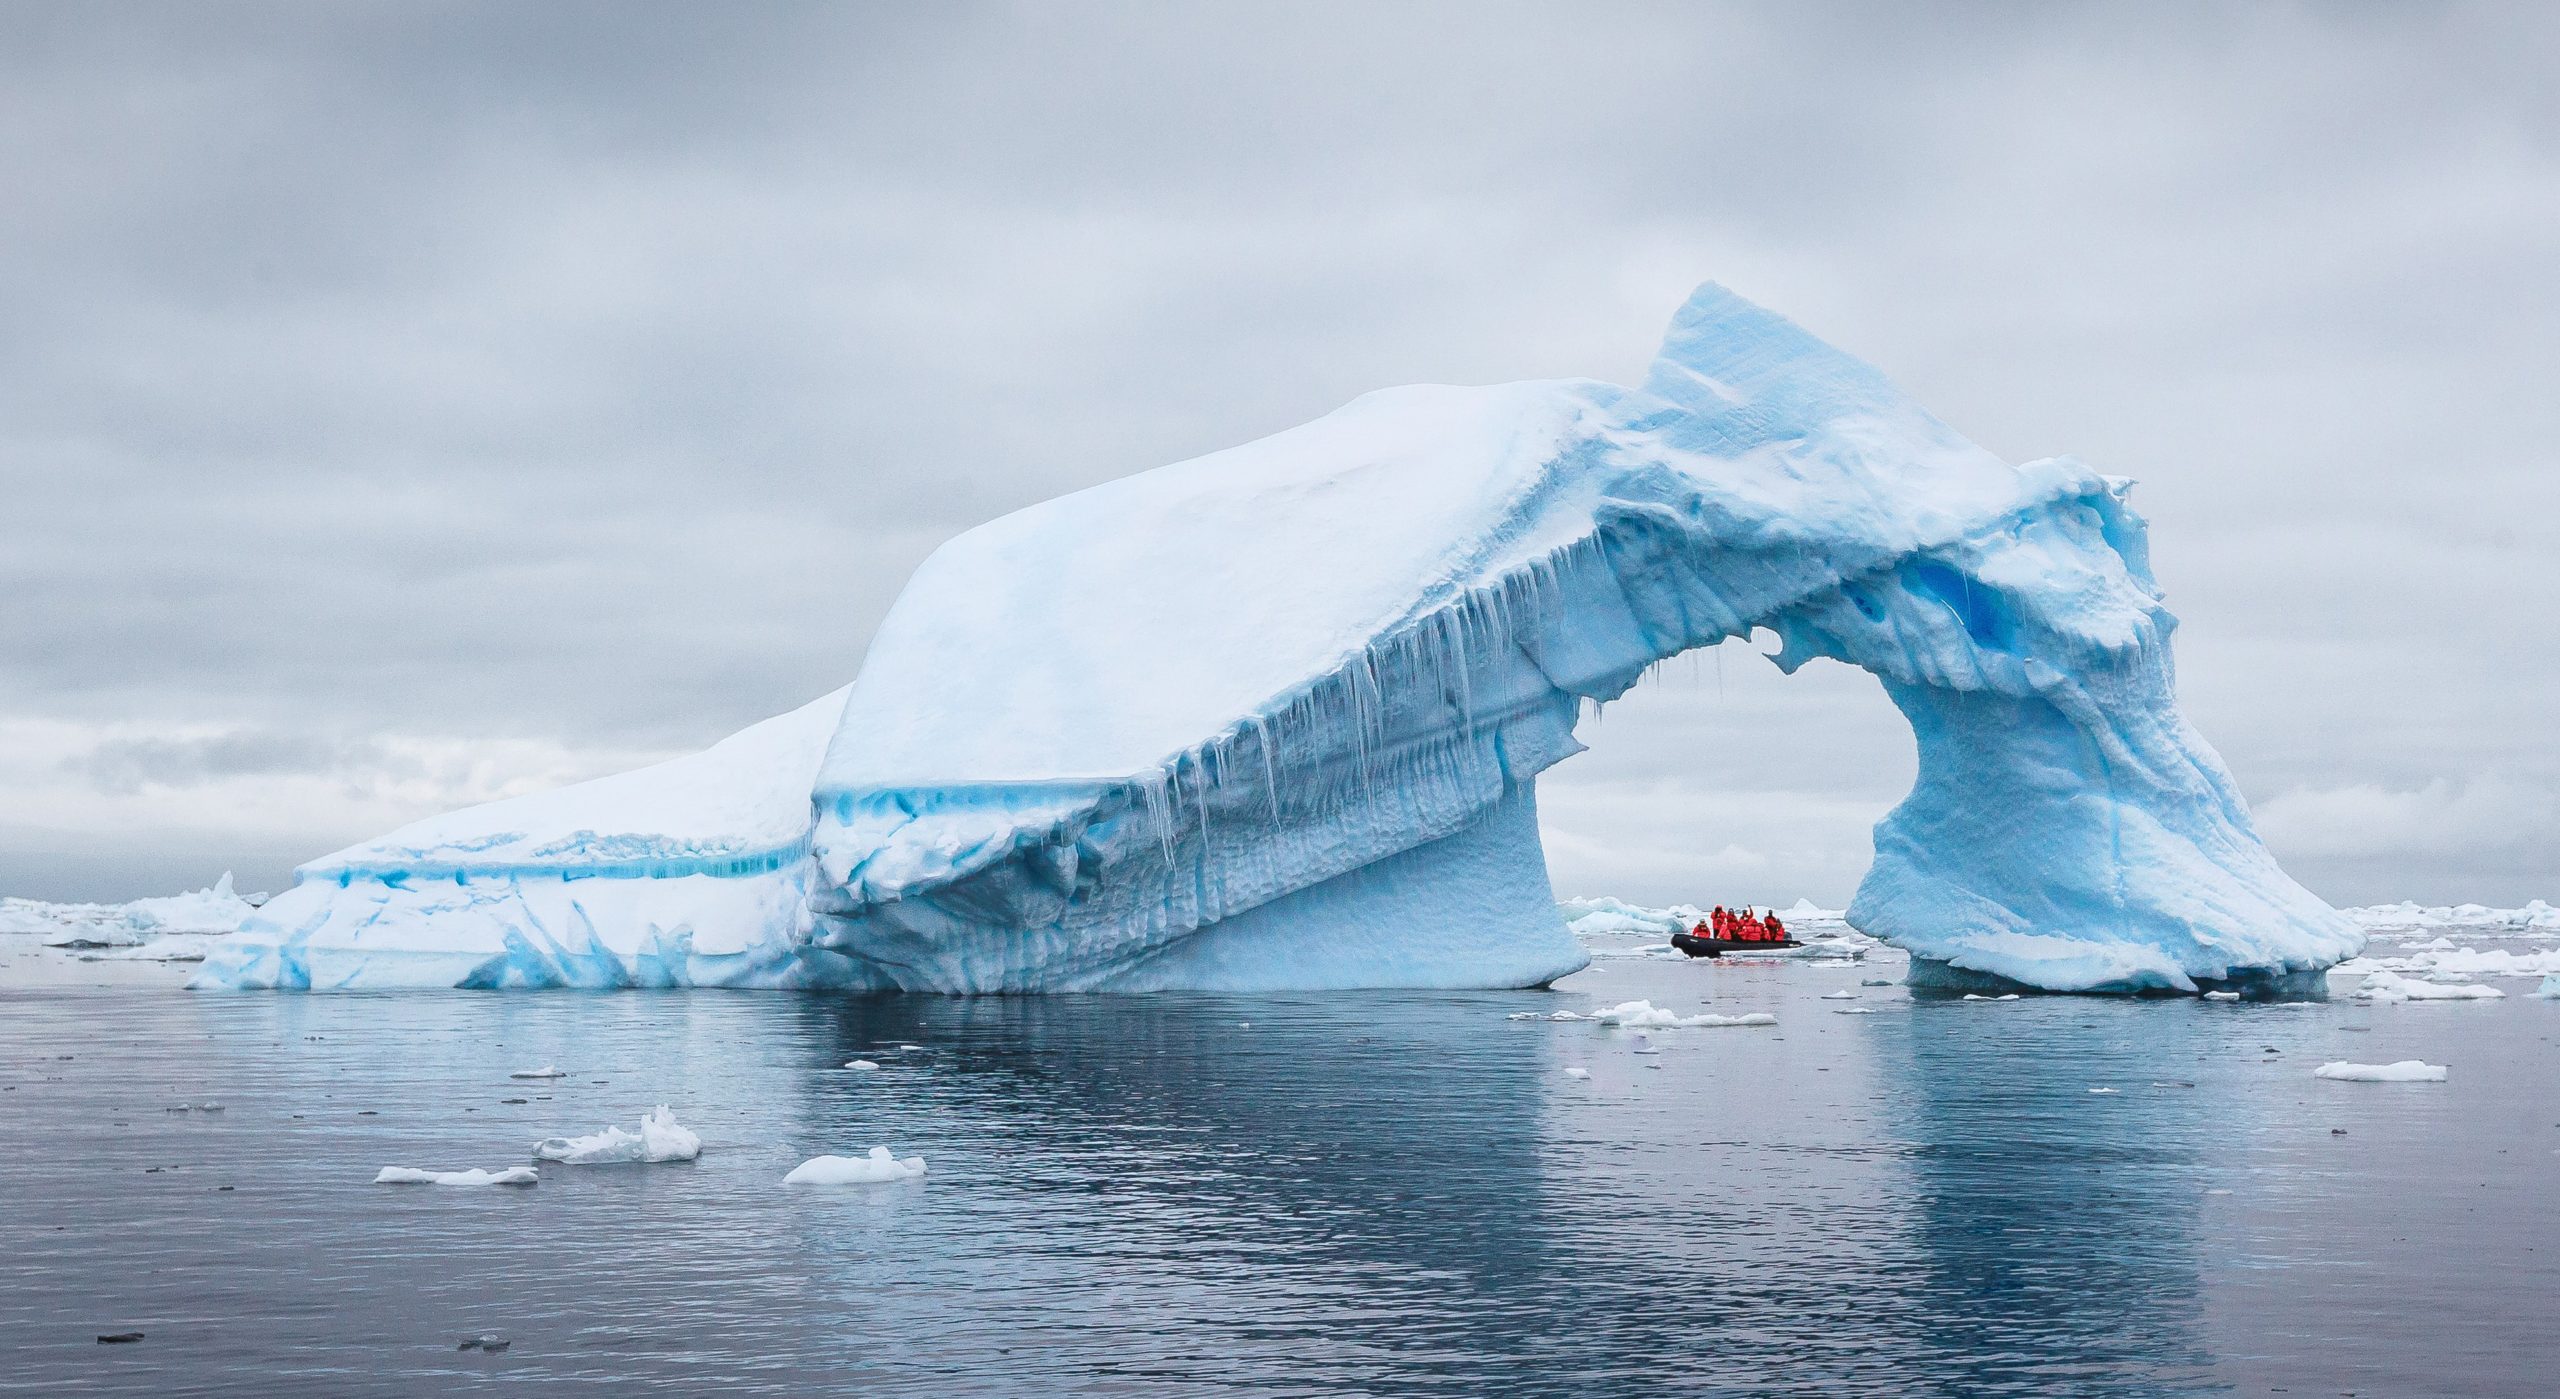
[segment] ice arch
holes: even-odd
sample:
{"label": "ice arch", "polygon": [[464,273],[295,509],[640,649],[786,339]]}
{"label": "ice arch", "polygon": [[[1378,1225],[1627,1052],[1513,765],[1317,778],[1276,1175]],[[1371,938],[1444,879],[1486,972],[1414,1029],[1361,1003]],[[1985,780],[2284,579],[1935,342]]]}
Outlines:
{"label": "ice arch", "polygon": [[210,956],[194,984],[211,987],[751,985],[947,991],[1535,986],[1584,964],[1552,905],[1536,831],[1535,777],[1573,752],[1580,707],[1616,698],[1661,659],[1766,625],[1783,638],[1782,668],[1829,656],[1876,672],[1918,736],[1916,788],[1884,822],[1851,921],[1914,951],[1918,976],[2116,991],[2276,985],[2354,953],[2360,935],[2273,865],[2220,761],[2175,708],[2170,631],[2124,484],[2063,458],[2009,467],[1928,417],[1875,371],[1712,285],[1684,306],[1641,390],[1585,381],[1383,391],[1282,435],[1054,500],[969,531],[919,568],[849,687],[683,760],[426,820],[322,859]]}
{"label": "ice arch", "polygon": [[2359,946],[2351,925],[2276,868],[2220,760],[2175,707],[2170,630],[2124,483],[2063,458],[2010,467],[1932,419],[1871,368],[1712,285],[1683,306],[1641,391],[1586,381],[1381,391],[1289,433],[1047,502],[961,535],[920,567],[875,640],[817,777],[811,941],[879,985],[950,991],[1542,984],[1584,962],[1552,911],[1533,815],[1536,775],[1574,752],[1577,708],[1617,697],[1658,660],[1766,625],[1783,637],[1782,668],[1829,656],[1874,671],[1916,731],[1921,766],[1913,793],[1882,822],[1851,922],[1913,950],[1925,977],[1992,976],[2052,989],[2144,990],[2264,984],[2327,966]]}

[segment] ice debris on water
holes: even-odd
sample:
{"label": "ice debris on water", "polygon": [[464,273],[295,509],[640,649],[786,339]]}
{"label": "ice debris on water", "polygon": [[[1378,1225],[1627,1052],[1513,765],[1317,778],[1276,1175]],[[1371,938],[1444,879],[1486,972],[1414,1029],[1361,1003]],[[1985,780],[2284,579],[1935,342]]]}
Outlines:
{"label": "ice debris on water", "polygon": [[2529,994],[2531,998],[2551,1000],[2560,1000],[2560,973],[2553,973],[2545,976],[2537,989]]}
{"label": "ice debris on water", "polygon": [[2505,993],[2497,988],[2469,983],[2441,983],[2410,979],[2388,971],[2369,973],[2355,993],[2357,997],[2381,1004],[2440,1001],[2479,1000],[2503,998]]}
{"label": "ice debris on water", "polygon": [[1871,1015],[1876,1013],[1874,1009],[1869,1007],[1846,1007],[1842,1008],[1835,1008],[1834,1013],[1845,1015]]}
{"label": "ice debris on water", "polygon": [[493,1333],[464,1338],[457,1346],[457,1351],[480,1351],[492,1354],[503,1353],[510,1348],[512,1340]]}
{"label": "ice debris on water", "polygon": [[2237,1001],[2241,998],[2239,992],[2227,991],[2212,991],[2204,993],[2203,999],[2210,1001]]}
{"label": "ice debris on water", "polygon": [[1846,990],[1841,990],[1825,994],[1821,999],[1834,1000],[1853,1000],[1857,998],[1854,992]]}
{"label": "ice debris on water", "polygon": [[1777,1024],[1776,1015],[1767,1013],[1754,1013],[1737,1016],[1726,1016],[1709,1013],[1687,1016],[1653,1006],[1648,999],[1621,1003],[1585,1014],[1564,1009],[1551,1013],[1515,1013],[1506,1018],[1517,1020],[1540,1020],[1556,1022],[1592,1022],[1627,1028],[1703,1028],[1764,1026]]}
{"label": "ice debris on water", "polygon": [[829,1185],[881,1183],[918,1178],[927,1172],[926,1160],[921,1157],[895,1158],[886,1146],[874,1146],[865,1157],[819,1156],[803,1163],[785,1176],[783,1184]]}
{"label": "ice debris on water", "polygon": [[689,1161],[698,1158],[702,1145],[700,1137],[677,1122],[668,1106],[660,1105],[647,1112],[633,1131],[610,1125],[596,1133],[584,1136],[547,1138],[535,1145],[535,1158],[571,1165]]}
{"label": "ice debris on water", "polygon": [[449,1186],[532,1185],[539,1182],[538,1170],[530,1167],[515,1167],[493,1172],[477,1168],[460,1171],[436,1171],[390,1166],[385,1166],[378,1172],[373,1184],[423,1184]]}
{"label": "ice debris on water", "polygon": [[1590,1077],[1589,1069],[1581,1067],[1566,1067],[1561,1071],[1568,1076],[1580,1080],[1586,1080]]}
{"label": "ice debris on water", "polygon": [[847,1062],[842,1066],[845,1070],[856,1071],[872,1071],[880,1069],[881,1065],[875,1061],[864,1059],[856,1059]]}
{"label": "ice debris on water", "polygon": [[2019,993],[2006,993],[1998,995],[1986,995],[1978,993],[1965,993],[1961,999],[1968,1001],[2015,1001],[2021,998]]}
{"label": "ice debris on water", "polygon": [[512,1071],[509,1075],[510,1079],[531,1080],[554,1079],[566,1077],[567,1072],[555,1066],[546,1065],[535,1069]]}
{"label": "ice debris on water", "polygon": [[2332,1080],[2359,1082],[2440,1082],[2448,1079],[2447,1066],[2431,1065],[2419,1060],[2405,1060],[2383,1065],[2362,1064],[2344,1061],[2333,1061],[2321,1064],[2314,1071],[2315,1077]]}

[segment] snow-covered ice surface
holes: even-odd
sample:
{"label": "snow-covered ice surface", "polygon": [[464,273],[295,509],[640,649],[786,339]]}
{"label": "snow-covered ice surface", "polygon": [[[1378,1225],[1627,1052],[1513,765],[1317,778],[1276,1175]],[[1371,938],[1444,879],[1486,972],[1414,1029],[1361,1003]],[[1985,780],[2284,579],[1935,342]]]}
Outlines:
{"label": "snow-covered ice surface", "polygon": [[373,1178],[376,1184],[421,1184],[447,1186],[531,1185],[539,1182],[538,1170],[530,1167],[507,1168],[494,1172],[478,1168],[456,1171],[442,1171],[386,1166]]}
{"label": "snow-covered ice surface", "polygon": [[2175,706],[2170,629],[2126,483],[2064,457],[2013,467],[1954,434],[1869,367],[1713,285],[1682,307],[1641,389],[1580,380],[1384,390],[1280,435],[1052,500],[963,533],[922,564],[880,628],[851,689],[675,764],[427,821],[304,867],[295,887],[208,958],[198,985],[271,987],[737,985],[986,991],[1537,986],[1589,961],[1553,905],[1536,832],[1535,778],[1578,750],[1577,720],[1676,653],[1769,629],[1784,670],[1827,657],[1874,671],[1916,732],[1920,780],[1886,821],[1847,922],[1910,950],[1940,982],[2112,991],[2287,985],[2358,951],[2363,934],[2275,867],[2222,763]]}
{"label": "snow-covered ice surface", "polygon": [[575,1165],[678,1162],[698,1159],[702,1146],[701,1137],[676,1121],[671,1109],[662,1104],[646,1113],[632,1130],[610,1125],[596,1133],[582,1136],[549,1138],[535,1144],[533,1153],[537,1159]]}
{"label": "snow-covered ice surface", "polygon": [[784,1177],[784,1184],[831,1185],[884,1183],[923,1177],[928,1167],[923,1157],[895,1158],[886,1146],[873,1146],[865,1157],[820,1156],[802,1163]]}
{"label": "snow-covered ice surface", "polygon": [[2315,1077],[2332,1080],[2359,1082],[2440,1082],[2448,1080],[2449,1072],[2446,1066],[2428,1064],[2419,1060],[2405,1060],[2381,1065],[2336,1061],[2323,1063],[2314,1070]]}
{"label": "snow-covered ice surface", "polygon": [[115,904],[48,902],[16,897],[0,898],[0,987],[146,984],[175,980],[171,967],[202,960],[219,938],[234,931],[253,915],[262,895],[239,896],[228,873],[214,885],[198,891]]}

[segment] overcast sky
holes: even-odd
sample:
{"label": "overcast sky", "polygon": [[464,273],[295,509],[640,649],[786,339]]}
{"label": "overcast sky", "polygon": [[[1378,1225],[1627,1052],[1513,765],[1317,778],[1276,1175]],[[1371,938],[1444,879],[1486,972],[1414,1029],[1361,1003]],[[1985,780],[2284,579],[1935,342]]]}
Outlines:
{"label": "overcast sky", "polygon": [[[211,880],[277,888],[292,865],[421,814],[687,751],[845,682],[906,573],[949,534],[1045,496],[1268,434],[1384,384],[1639,374],[1668,315],[1696,281],[1718,279],[1880,365],[1947,421],[2013,461],[2066,452],[2140,481],[2193,718],[2229,761],[2287,867],[2333,901],[2560,898],[2560,390],[2560,49],[2548,6],[1152,5],[1148,6],[0,4],[0,893],[122,898]],[[1909,786],[1910,736],[1870,678],[1827,662],[1787,679],[1736,644],[1685,659],[1588,728],[1593,748],[1541,784],[1561,892],[1839,903],[1866,866],[1869,827]]]}

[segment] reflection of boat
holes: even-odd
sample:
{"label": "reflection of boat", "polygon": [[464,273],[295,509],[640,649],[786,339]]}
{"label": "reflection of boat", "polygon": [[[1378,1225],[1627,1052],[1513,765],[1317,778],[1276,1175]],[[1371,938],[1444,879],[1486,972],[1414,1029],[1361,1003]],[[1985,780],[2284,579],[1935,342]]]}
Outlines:
{"label": "reflection of boat", "polygon": [[1676,932],[1670,939],[1672,947],[1693,958],[1715,958],[1726,952],[1764,952],[1799,948],[1806,945],[1789,935],[1776,940],[1741,940]]}

